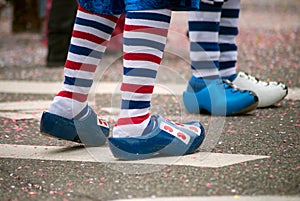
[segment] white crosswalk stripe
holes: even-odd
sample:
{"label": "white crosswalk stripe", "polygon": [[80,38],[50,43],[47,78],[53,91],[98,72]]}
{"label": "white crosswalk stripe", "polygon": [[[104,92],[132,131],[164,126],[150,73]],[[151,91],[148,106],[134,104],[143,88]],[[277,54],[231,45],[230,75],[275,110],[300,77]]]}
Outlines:
{"label": "white crosswalk stripe", "polygon": [[217,168],[231,165],[243,162],[249,161],[269,158],[269,156],[255,155],[231,154],[214,153],[204,152],[200,152],[184,156],[162,157],[153,158],[145,160],[129,161],[118,160],[114,158],[108,147],[91,147],[79,149],[77,146],[73,147],[42,146],[25,145],[0,144],[0,157],[3,158],[34,159],[43,160],[77,161],[92,162],[119,163],[141,164],[162,165],[179,165],[200,167],[204,167]]}
{"label": "white crosswalk stripe", "polygon": [[[60,82],[47,82],[25,81],[5,81],[1,80],[0,83],[0,93],[12,93],[35,94],[52,94],[54,95],[61,89],[62,85]],[[166,83],[158,83],[155,87],[154,94],[169,95],[182,95],[183,91],[186,89],[186,85],[182,84]],[[94,89],[91,90],[92,93],[103,94],[119,94],[120,92],[119,87],[120,89],[120,83],[114,82],[100,82],[102,83],[94,82]],[[289,88],[289,93],[286,99],[296,100],[300,100],[300,88]]]}

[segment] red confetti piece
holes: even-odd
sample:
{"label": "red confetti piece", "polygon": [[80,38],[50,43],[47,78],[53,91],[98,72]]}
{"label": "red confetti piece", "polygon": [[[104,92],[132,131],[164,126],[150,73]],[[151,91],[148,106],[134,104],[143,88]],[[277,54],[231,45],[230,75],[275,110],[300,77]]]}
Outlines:
{"label": "red confetti piece", "polygon": [[236,130],[232,130],[230,129],[226,131],[229,133],[234,134],[236,133]]}
{"label": "red confetti piece", "polygon": [[212,184],[210,183],[206,183],[206,187],[209,188],[211,188]]}
{"label": "red confetti piece", "polygon": [[67,183],[66,186],[72,186],[74,184],[72,183]]}

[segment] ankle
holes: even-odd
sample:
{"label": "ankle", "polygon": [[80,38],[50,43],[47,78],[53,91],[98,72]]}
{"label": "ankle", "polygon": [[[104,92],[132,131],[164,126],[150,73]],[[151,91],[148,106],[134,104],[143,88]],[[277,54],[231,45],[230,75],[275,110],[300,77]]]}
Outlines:
{"label": "ankle", "polygon": [[147,126],[144,130],[142,134],[142,135],[146,135],[151,132],[154,128],[156,123],[153,119],[154,118],[150,118],[149,122]]}
{"label": "ankle", "polygon": [[55,114],[68,119],[75,119],[79,120],[85,117],[88,112],[88,106],[86,102],[84,103],[80,103],[74,102],[70,99],[64,99],[59,97],[55,97],[51,105],[50,104],[49,112],[53,114]]}
{"label": "ankle", "polygon": [[213,81],[217,79],[217,76],[214,80],[214,78],[205,78],[199,77],[199,78],[192,76],[189,81],[188,84],[187,91],[191,92],[195,92],[194,93],[202,90],[203,89]]}
{"label": "ankle", "polygon": [[237,75],[238,74],[233,74],[229,76],[222,76],[222,79],[226,79],[232,82],[233,81],[236,79]]}
{"label": "ankle", "polygon": [[119,119],[113,129],[113,137],[119,138],[122,137],[135,137],[144,135],[148,133],[152,130],[149,126],[153,126],[153,123],[151,123],[151,118],[149,115],[148,117],[141,121],[140,119],[139,122],[131,118],[121,119]]}

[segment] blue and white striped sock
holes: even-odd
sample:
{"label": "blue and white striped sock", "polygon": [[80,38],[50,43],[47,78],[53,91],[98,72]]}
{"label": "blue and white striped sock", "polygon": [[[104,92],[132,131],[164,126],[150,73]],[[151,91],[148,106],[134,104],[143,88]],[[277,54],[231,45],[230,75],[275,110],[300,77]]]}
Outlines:
{"label": "blue and white striped sock", "polygon": [[192,78],[189,83],[189,85],[192,89],[187,88],[196,92],[204,88],[209,80],[214,80],[219,78],[219,64],[220,50],[218,42],[219,30],[221,13],[222,3],[216,3],[212,5],[205,3],[201,3],[200,7],[200,11],[195,11],[189,12],[188,17],[189,30],[190,44],[190,55],[192,74]]}
{"label": "blue and white striped sock", "polygon": [[97,15],[90,12],[79,6],[77,13],[72,35],[66,63],[65,64],[64,73],[65,79],[64,84],[60,92],[55,97],[49,109],[49,112],[66,118],[73,119],[71,118],[79,119],[83,118],[87,113],[87,100],[89,92],[93,82],[94,73],[105,51],[107,43],[109,40],[119,16],[107,15]]}
{"label": "blue and white striped sock", "polygon": [[221,77],[233,81],[236,77],[236,66],[238,51],[237,53],[238,48],[236,44],[236,37],[238,34],[238,21],[240,9],[240,0],[229,0],[224,3],[221,13],[220,27],[219,36],[220,56],[220,67],[219,69]]}
{"label": "blue and white striped sock", "polygon": [[124,38],[123,77],[123,81],[121,86],[122,98],[122,106],[120,114],[116,124],[113,130],[113,137],[128,137],[141,136],[144,132],[147,126],[151,124],[149,109],[157,73],[160,64],[162,59],[167,37],[168,30],[171,16],[171,11],[167,9],[161,9],[163,10],[135,11],[128,12],[126,17],[124,29]]}

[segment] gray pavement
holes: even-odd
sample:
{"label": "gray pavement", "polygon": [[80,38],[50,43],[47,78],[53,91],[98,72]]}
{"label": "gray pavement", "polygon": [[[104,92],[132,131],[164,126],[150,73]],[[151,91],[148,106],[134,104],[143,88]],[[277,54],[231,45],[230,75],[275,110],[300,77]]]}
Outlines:
{"label": "gray pavement", "polygon": [[[136,162],[127,162],[114,160],[106,146],[96,150],[87,149],[80,145],[43,136],[39,132],[39,118],[42,111],[47,108],[62,79],[63,68],[49,69],[44,67],[45,49],[41,43],[41,35],[25,34],[12,35],[9,31],[1,32],[0,37],[0,186],[1,200],[131,200],[135,201],[162,200],[183,201],[187,200],[228,201],[234,200],[243,201],[262,201],[266,200],[281,201],[293,201],[300,200],[300,99],[299,91],[300,85],[300,47],[299,0],[278,1],[244,0],[241,16],[239,41],[240,46],[239,69],[268,80],[284,81],[292,89],[289,96],[274,107],[256,110],[248,115],[225,117],[213,117],[206,115],[192,115],[187,113],[182,106],[180,91],[191,74],[187,63],[188,43],[183,37],[186,27],[186,17],[184,13],[175,14],[172,23],[172,30],[174,34],[169,36],[167,51],[158,80],[160,90],[155,91],[152,104],[152,113],[158,113],[177,121],[200,120],[209,134],[199,152],[186,157],[160,158]],[[92,91],[91,103],[95,109],[113,124],[116,120],[119,97],[116,87],[120,84],[121,75],[114,72],[121,72],[122,66],[119,53],[107,55],[102,65],[111,67],[98,71],[97,81],[106,83],[97,85]],[[182,44],[181,52],[176,52],[178,41]],[[7,21],[0,20],[0,25],[7,27]],[[53,88],[47,91],[46,83]]]}

